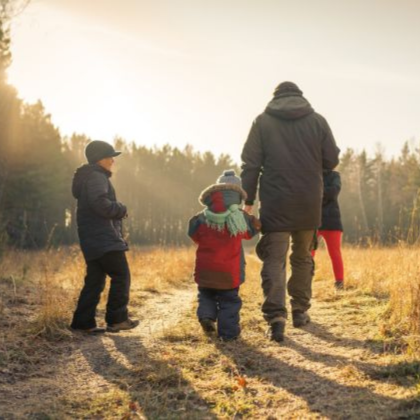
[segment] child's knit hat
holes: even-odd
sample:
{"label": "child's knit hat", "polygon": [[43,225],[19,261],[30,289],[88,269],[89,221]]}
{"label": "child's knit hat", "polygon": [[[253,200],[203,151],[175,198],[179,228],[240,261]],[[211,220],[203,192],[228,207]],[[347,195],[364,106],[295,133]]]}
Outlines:
{"label": "child's knit hat", "polygon": [[217,184],[232,184],[237,185],[242,188],[242,184],[241,180],[236,174],[234,169],[228,169],[230,170],[225,170],[221,176],[216,180]]}
{"label": "child's knit hat", "polygon": [[205,205],[206,198],[210,196],[213,192],[220,191],[225,191],[232,190],[238,192],[240,195],[241,199],[246,200],[247,198],[247,194],[244,189],[243,191],[241,179],[237,176],[234,169],[224,170],[222,175],[217,178],[216,184],[214,184],[205,189],[201,194],[199,200],[201,204]]}
{"label": "child's knit hat", "polygon": [[242,200],[246,200],[247,196],[246,192],[242,188],[241,183],[241,179],[237,177],[234,170],[230,169],[224,171],[222,175],[217,179],[217,183],[210,186],[201,193],[200,200],[201,204],[205,205],[204,215],[206,220],[206,224],[212,229],[222,232],[226,227],[232,237],[247,231],[248,227],[244,214],[239,207]]}

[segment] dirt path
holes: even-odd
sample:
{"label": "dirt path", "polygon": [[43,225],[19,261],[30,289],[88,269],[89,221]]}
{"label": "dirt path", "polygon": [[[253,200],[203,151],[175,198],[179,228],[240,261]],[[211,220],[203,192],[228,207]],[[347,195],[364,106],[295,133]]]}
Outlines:
{"label": "dirt path", "polygon": [[[75,341],[64,351],[64,355],[50,361],[50,364],[42,367],[42,372],[10,386],[0,385],[0,419],[7,418],[41,418],[60,417],[72,418],[72,412],[61,408],[61,401],[86,401],[93,400],[99,393],[106,394],[113,391],[116,386],[114,382],[107,379],[111,376],[109,366],[115,363],[128,370],[133,369],[133,363],[130,358],[136,359],[138,352],[145,352],[151,348],[155,336],[178,322],[183,313],[190,310],[196,291],[192,288],[186,289],[174,290],[170,293],[157,294],[141,292],[145,301],[144,305],[131,307],[132,317],[141,320],[140,326],[132,331],[94,336],[85,336],[81,334],[75,334]],[[122,343],[123,350],[118,348],[117,343]]]}
{"label": "dirt path", "polygon": [[264,334],[265,327],[259,312],[260,298],[259,287],[256,283],[244,290],[244,303],[242,320],[243,332],[240,341],[226,344],[204,336],[198,328],[194,315],[195,287],[149,297],[142,306],[135,307],[134,316],[142,319],[141,327],[130,332],[78,339],[70,347],[67,352],[44,369],[42,376],[30,378],[11,387],[2,387],[0,400],[5,418],[240,418],[308,418],[373,419],[420,418],[420,406],[413,385],[415,381],[405,357],[384,351],[384,343],[377,338],[377,328],[372,310],[378,303],[374,299],[350,292],[317,300],[317,293],[311,314],[313,322],[303,330],[288,326],[286,343],[280,345],[268,341]]}

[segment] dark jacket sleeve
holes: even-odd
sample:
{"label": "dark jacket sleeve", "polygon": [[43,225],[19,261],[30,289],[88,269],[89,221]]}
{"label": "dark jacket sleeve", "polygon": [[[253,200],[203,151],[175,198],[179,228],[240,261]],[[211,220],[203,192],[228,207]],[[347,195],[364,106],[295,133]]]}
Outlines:
{"label": "dark jacket sleeve", "polygon": [[322,120],[323,137],[322,140],[322,153],[323,169],[328,169],[332,170],[338,165],[339,161],[339,156],[340,150],[337,146],[334,137],[330,128],[326,120],[321,116]]}
{"label": "dark jacket sleeve", "polygon": [[241,171],[242,186],[248,196],[247,200],[245,202],[246,205],[253,205],[256,197],[256,195],[259,177],[261,173],[263,164],[263,152],[260,131],[258,125],[258,119],[254,121],[241,155],[242,165],[241,164],[242,172]]}
{"label": "dark jacket sleeve", "polygon": [[86,191],[88,203],[92,210],[100,216],[107,219],[121,219],[126,216],[127,210],[123,204],[116,201],[111,201],[108,196],[108,180],[105,174],[94,172],[86,182]]}
{"label": "dark jacket sleeve", "polygon": [[328,201],[335,200],[337,199],[341,189],[341,178],[339,172],[335,172],[331,175],[331,179],[332,178],[328,184],[324,184],[324,192],[323,199]]}

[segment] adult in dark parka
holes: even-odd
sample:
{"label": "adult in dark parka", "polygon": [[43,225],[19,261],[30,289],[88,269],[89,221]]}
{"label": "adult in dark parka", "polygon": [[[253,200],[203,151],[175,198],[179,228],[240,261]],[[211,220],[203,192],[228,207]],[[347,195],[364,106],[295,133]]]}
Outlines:
{"label": "adult in dark parka", "polygon": [[259,185],[260,215],[263,236],[257,246],[257,253],[263,261],[262,282],[265,299],[262,308],[264,317],[270,326],[271,340],[283,341],[287,311],[285,303],[286,289],[286,259],[291,237],[292,243],[292,253],[290,258],[292,271],[287,287],[291,300],[293,323],[294,327],[301,327],[310,321],[307,312],[310,306],[313,270],[313,263],[310,252],[315,231],[321,224],[321,209],[323,189],[322,169],[333,169],[338,163],[339,151],[327,122],[321,115],[315,112],[296,84],[289,82],[283,82],[275,90],[273,99],[269,103],[264,112],[257,117],[252,126],[242,152],[242,185],[248,195],[245,211],[251,212]]}
{"label": "adult in dark parka", "polygon": [[73,329],[91,333],[105,332],[104,328],[97,328],[95,319],[96,309],[102,292],[104,288],[107,274],[111,279],[111,283],[106,310],[107,330],[113,332],[130,329],[138,325],[138,321],[129,319],[127,306],[129,300],[130,278],[130,272],[125,253],[129,248],[122,236],[122,219],[127,216],[127,209],[123,204],[117,201],[115,191],[110,181],[114,158],[122,152],[118,152],[109,144],[102,141],[92,141],[87,146],[85,152],[88,163],[77,169],[73,179],[72,192],[77,201],[77,221],[80,244],[87,266],[87,270],[84,287],[81,292],[71,326]]}

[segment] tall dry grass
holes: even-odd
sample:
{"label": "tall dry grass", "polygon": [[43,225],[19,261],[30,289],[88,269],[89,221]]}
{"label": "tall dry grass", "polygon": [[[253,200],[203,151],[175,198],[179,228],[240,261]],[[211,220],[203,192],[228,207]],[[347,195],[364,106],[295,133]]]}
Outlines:
{"label": "tall dry grass", "polygon": [[[345,284],[348,289],[355,289],[363,293],[370,294],[387,302],[387,308],[381,323],[382,334],[392,337],[403,338],[409,342],[420,344],[420,248],[401,246],[390,248],[359,248],[346,246],[343,250],[343,254],[345,269]],[[331,285],[334,280],[331,265],[326,251],[321,249],[316,258],[317,264],[316,279],[331,279]]]}
{"label": "tall dry grass", "polygon": [[146,291],[157,292],[162,292],[170,288],[179,287],[190,282],[192,274],[194,254],[192,248],[147,248],[135,247],[127,254],[134,286]]}
{"label": "tall dry grass", "polygon": [[[22,320],[22,328],[33,337],[43,337],[54,341],[71,336],[68,327],[78,296],[83,285],[85,273],[85,264],[79,250],[76,246],[62,249],[34,252],[10,251],[5,254],[0,262],[0,283],[4,291],[1,295],[0,306],[0,315],[7,310],[8,306],[21,299],[23,294],[27,295],[27,303],[34,309],[29,319]],[[193,250],[185,248],[151,249],[137,247],[127,253],[132,275],[132,294],[134,299],[137,292],[149,292],[160,293],[174,287],[179,287],[190,281],[193,258]],[[109,288],[109,283],[103,294],[99,308],[103,310]]]}
{"label": "tall dry grass", "polygon": [[[63,249],[40,252],[11,251],[5,254],[0,263],[0,272],[2,292],[0,302],[0,316],[7,311],[10,304],[22,298],[23,289],[27,291],[27,299],[34,309],[33,314],[23,324],[29,327],[31,335],[45,337],[53,340],[68,337],[68,325],[82,285],[85,272],[85,264],[78,248],[71,247]],[[403,336],[407,339],[417,340],[420,332],[420,248],[401,247],[389,248],[358,248],[346,246],[343,250],[346,287],[366,294],[370,294],[388,303],[382,324],[382,333],[391,336]],[[133,249],[127,254],[132,272],[132,295],[135,303],[136,295],[145,292],[159,293],[194,282],[191,277],[194,258],[193,248],[138,248]],[[323,299],[323,294],[334,293],[332,268],[326,251],[321,247],[316,256],[317,265],[315,280],[331,279],[331,288],[326,288],[325,293],[318,289],[318,295]],[[104,308],[107,292],[106,289],[100,307]]]}

